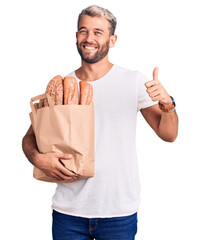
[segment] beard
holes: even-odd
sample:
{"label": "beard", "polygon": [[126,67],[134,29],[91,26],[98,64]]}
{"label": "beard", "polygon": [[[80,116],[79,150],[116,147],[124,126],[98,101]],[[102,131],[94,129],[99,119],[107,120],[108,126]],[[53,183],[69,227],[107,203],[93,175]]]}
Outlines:
{"label": "beard", "polygon": [[99,50],[98,49],[96,53],[95,53],[90,56],[90,54],[88,54],[83,51],[82,52],[81,46],[85,44],[90,45],[91,45],[90,43],[86,42],[84,42],[79,45],[78,46],[78,42],[76,42],[77,48],[78,51],[83,61],[84,61],[91,64],[95,63],[101,60],[108,54],[109,48],[109,40],[105,42]]}

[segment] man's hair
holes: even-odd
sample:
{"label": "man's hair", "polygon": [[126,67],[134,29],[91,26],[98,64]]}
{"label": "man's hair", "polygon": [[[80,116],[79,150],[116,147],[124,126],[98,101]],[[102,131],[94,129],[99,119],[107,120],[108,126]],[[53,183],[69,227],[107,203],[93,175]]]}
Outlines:
{"label": "man's hair", "polygon": [[96,5],[93,5],[88,7],[84,9],[83,9],[79,15],[78,20],[78,27],[79,29],[79,24],[81,19],[84,15],[88,15],[93,17],[95,16],[100,17],[104,17],[108,20],[110,25],[109,29],[110,35],[114,35],[115,29],[117,24],[117,20],[113,14],[107,9],[100,7]]}

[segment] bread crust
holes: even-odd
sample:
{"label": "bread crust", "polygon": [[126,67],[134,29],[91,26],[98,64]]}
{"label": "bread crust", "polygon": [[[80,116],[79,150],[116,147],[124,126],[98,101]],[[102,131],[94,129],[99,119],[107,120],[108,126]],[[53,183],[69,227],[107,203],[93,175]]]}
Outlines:
{"label": "bread crust", "polygon": [[[68,105],[73,104],[79,104],[79,97],[78,84],[76,78],[71,76],[68,76],[63,79],[62,76],[58,75],[56,76],[50,80],[46,88],[46,92],[51,98],[52,103],[53,105],[57,105],[68,104]],[[90,105],[94,104],[93,97],[93,88],[91,84],[84,80],[83,80],[79,82],[80,90],[80,104],[83,105]],[[35,109],[41,108],[44,107],[49,106],[48,101],[47,99],[41,99],[38,104],[34,104]]]}
{"label": "bread crust", "polygon": [[[62,76],[58,75],[53,78],[52,78],[48,84],[46,89],[46,93],[51,97],[52,103],[54,105],[62,105],[63,103],[63,80]],[[44,99],[44,106],[48,106],[48,102],[47,99]]]}
{"label": "bread crust", "polygon": [[76,79],[77,78],[68,76],[66,77],[65,77],[63,82],[64,92],[64,104],[78,104],[79,99],[78,90],[78,84]]}
{"label": "bread crust", "polygon": [[83,105],[92,105],[93,103],[93,88],[91,84],[90,84],[86,81],[83,80],[79,82],[80,88],[80,104]]}

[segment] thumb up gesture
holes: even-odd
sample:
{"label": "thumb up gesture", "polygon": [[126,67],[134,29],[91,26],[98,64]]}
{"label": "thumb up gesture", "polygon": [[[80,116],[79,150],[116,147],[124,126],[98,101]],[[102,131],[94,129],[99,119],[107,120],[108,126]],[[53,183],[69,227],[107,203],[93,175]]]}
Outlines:
{"label": "thumb up gesture", "polygon": [[158,79],[158,67],[155,67],[153,71],[153,80],[149,81],[146,82],[145,85],[147,89],[148,90],[146,90],[149,95],[153,101],[158,101],[165,106],[169,106],[172,105],[172,100],[168,93],[167,92]]}

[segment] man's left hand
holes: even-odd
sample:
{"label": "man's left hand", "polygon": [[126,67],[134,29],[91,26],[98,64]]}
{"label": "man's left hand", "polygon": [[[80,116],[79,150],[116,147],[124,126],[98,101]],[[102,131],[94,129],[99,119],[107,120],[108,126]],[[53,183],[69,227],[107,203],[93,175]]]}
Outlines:
{"label": "man's left hand", "polygon": [[153,80],[146,82],[145,85],[147,89],[147,92],[153,101],[158,101],[165,106],[171,106],[172,104],[172,100],[168,93],[167,92],[158,79],[158,67],[155,67],[153,71]]}

